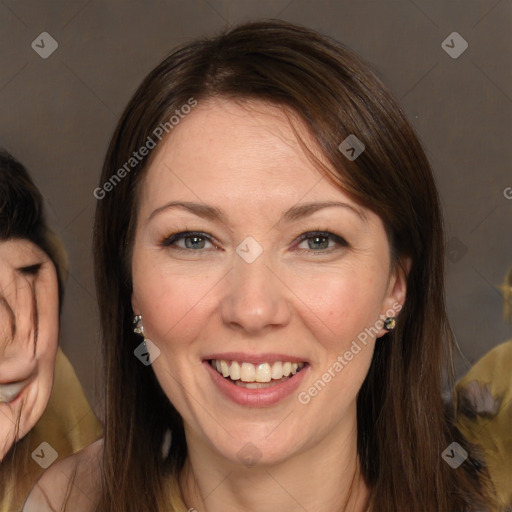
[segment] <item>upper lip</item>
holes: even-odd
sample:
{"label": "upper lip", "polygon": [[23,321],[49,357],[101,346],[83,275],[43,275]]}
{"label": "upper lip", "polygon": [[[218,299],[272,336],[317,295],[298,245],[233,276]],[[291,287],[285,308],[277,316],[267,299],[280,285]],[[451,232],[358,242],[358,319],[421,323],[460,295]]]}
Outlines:
{"label": "upper lip", "polygon": [[254,364],[269,363],[273,363],[277,361],[297,363],[308,362],[305,358],[287,354],[273,353],[267,353],[253,354],[241,352],[225,352],[223,353],[212,353],[203,358],[203,360],[218,360],[233,361],[246,362]]}

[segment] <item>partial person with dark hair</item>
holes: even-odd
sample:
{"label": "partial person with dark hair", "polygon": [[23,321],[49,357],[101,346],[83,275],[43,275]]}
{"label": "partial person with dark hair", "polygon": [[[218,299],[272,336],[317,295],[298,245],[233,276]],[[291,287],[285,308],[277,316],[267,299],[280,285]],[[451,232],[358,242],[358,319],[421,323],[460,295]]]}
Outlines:
{"label": "partial person with dark hair", "polygon": [[7,152],[0,150],[0,512],[19,511],[35,483],[49,463],[72,454],[101,436],[101,428],[88,404],[71,365],[58,347],[59,319],[68,267],[67,256],[62,244],[47,225],[44,217],[42,197],[23,166]]}
{"label": "partial person with dark hair", "polygon": [[[349,49],[313,30],[279,21],[246,23],[213,38],[194,41],[175,50],[145,78],[123,113],[110,144],[98,188],[94,238],[96,282],[106,367],[105,438],[44,474],[27,505],[26,511],[56,510],[118,512],[266,512],[270,511],[349,512],[497,512],[494,489],[476,448],[456,429],[442,401],[442,382],[451,367],[453,342],[444,302],[444,236],[438,195],[428,159],[402,110],[373,71]],[[456,440],[470,455],[456,470],[443,460],[442,452]]]}

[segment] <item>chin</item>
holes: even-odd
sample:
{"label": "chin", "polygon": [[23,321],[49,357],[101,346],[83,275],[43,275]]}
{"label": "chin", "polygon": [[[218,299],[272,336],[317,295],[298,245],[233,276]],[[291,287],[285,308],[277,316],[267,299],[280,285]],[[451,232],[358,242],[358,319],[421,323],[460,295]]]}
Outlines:
{"label": "chin", "polygon": [[238,433],[230,429],[229,425],[225,425],[226,430],[233,433],[233,437],[228,436],[220,442],[216,439],[211,439],[210,442],[219,454],[233,464],[251,467],[258,465],[270,466],[281,463],[292,457],[299,450],[297,435],[290,433],[283,433],[275,436],[271,434],[272,430],[265,425],[266,434],[254,433],[249,429],[240,428]]}

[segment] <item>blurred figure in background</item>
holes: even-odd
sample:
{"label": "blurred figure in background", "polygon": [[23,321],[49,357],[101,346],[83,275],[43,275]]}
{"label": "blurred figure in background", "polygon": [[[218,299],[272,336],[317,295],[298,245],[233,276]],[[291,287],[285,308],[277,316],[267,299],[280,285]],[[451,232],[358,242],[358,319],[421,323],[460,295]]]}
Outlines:
{"label": "blurred figure in background", "polygon": [[59,319],[68,267],[67,255],[61,242],[48,227],[44,218],[42,197],[23,166],[7,152],[0,150],[0,512],[11,512],[21,510],[28,493],[48,465],[79,450],[101,436],[101,427],[86,399],[80,384],[68,360],[58,347]]}
{"label": "blurred figure in background", "polygon": [[[454,397],[457,415],[458,427],[472,442],[480,444],[485,450],[486,461],[493,481],[502,504],[512,511],[512,339],[496,346],[481,358],[456,385]],[[512,269],[511,267],[501,288],[504,300],[504,319],[512,324]]]}

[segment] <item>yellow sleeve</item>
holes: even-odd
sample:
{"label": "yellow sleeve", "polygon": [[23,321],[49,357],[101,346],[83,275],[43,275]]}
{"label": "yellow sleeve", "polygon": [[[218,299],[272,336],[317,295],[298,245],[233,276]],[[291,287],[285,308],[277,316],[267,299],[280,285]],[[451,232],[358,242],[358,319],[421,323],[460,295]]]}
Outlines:
{"label": "yellow sleeve", "polygon": [[59,347],[56,360],[54,384],[52,394],[45,412],[34,428],[34,432],[32,445],[34,449],[38,446],[40,442],[47,441],[59,454],[59,459],[74,453],[101,437],[102,431],[100,423],[89,405],[79,381],[68,359]]}
{"label": "yellow sleeve", "polygon": [[496,488],[499,497],[503,504],[512,505],[512,339],[495,347],[481,358],[455,386],[454,397],[456,416],[456,424],[460,431],[471,441],[484,449],[485,455],[491,478]]}

